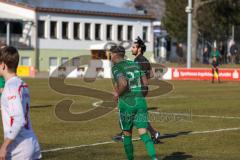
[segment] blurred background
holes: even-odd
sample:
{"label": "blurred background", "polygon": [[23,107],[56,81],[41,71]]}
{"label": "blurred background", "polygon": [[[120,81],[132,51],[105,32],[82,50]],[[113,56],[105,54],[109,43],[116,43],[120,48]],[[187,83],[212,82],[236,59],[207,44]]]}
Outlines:
{"label": "blurred background", "polygon": [[[169,67],[186,67],[187,55],[187,12],[188,0],[89,0],[0,0],[0,42],[10,44],[19,48],[21,57],[20,62],[20,66],[30,66],[32,70],[37,73],[42,72],[51,72],[51,68],[55,68],[63,64],[72,67],[78,67],[78,70],[86,70],[81,64],[79,56],[84,55],[88,55],[95,60],[105,60],[110,58],[105,51],[107,44],[113,43],[127,46],[127,58],[133,59],[130,49],[131,44],[138,35],[145,41],[147,48],[145,55],[151,62],[163,64]],[[191,64],[195,67],[208,67],[212,59],[212,51],[216,48],[220,54],[218,58],[221,65],[229,68],[237,67],[240,61],[239,51],[240,29],[239,25],[240,19],[240,13],[239,9],[240,1],[236,0],[201,0],[194,1],[191,9],[192,17]],[[101,68],[101,66],[96,66],[96,68]]]}

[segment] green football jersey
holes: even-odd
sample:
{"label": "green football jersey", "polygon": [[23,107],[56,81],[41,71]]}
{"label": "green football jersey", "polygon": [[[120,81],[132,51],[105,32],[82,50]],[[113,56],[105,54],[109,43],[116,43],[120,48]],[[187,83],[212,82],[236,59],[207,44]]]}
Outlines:
{"label": "green football jersey", "polygon": [[143,71],[140,70],[140,66],[136,63],[132,61],[124,60],[112,66],[112,72],[114,79],[115,83],[118,83],[120,77],[122,76],[126,79],[128,83],[128,87],[127,88],[119,97],[118,103],[120,123],[121,128],[123,131],[127,131],[132,130],[133,126],[137,128],[147,128],[148,126],[148,121],[147,104],[145,98],[142,93],[142,87],[141,78],[144,74],[145,75]]}
{"label": "green football jersey", "polygon": [[144,74],[145,75],[143,71],[141,71],[140,66],[136,63],[132,61],[126,60],[124,60],[116,64],[112,67],[112,72],[114,79],[115,82],[118,83],[119,77],[124,76],[128,83],[128,87],[126,91],[120,95],[119,99],[125,99],[129,97],[143,97],[142,91],[141,87],[142,88],[141,78]]}

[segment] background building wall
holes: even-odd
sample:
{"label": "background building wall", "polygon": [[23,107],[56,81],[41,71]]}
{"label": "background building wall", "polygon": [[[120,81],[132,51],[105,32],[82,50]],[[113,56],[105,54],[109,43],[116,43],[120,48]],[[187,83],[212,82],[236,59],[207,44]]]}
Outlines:
{"label": "background building wall", "polygon": [[[69,50],[51,49],[41,49],[40,52],[39,64],[40,66],[39,71],[49,71],[50,64],[49,63],[49,58],[52,57],[56,57],[57,59],[57,64],[60,65],[61,63],[61,58],[65,58],[66,56],[69,60],[71,64],[72,62],[71,58],[77,57],[83,55],[88,55],[90,56],[91,54],[89,50]],[[21,57],[29,57],[31,62],[30,63],[31,65],[35,64],[35,55],[34,50],[19,50],[20,58],[20,63],[18,64],[22,65],[21,62]],[[134,57],[129,50],[126,53],[126,58],[132,60],[134,59]],[[153,58],[153,53],[151,52],[146,52],[144,55],[150,60]]]}
{"label": "background building wall", "polygon": [[[38,20],[44,20],[46,24],[45,25],[45,38],[40,38],[39,47],[41,49],[59,49],[60,46],[62,50],[63,49],[81,49],[85,50],[89,49],[90,45],[99,43],[103,43],[107,42],[106,39],[106,25],[109,24],[113,25],[113,32],[114,36],[112,41],[118,42],[116,34],[117,34],[117,25],[123,25],[123,40],[127,40],[126,37],[127,32],[125,28],[129,25],[133,26],[133,40],[138,36],[142,37],[142,31],[143,26],[148,26],[148,42],[146,43],[148,51],[153,51],[153,33],[151,24],[151,20],[143,20],[128,18],[105,17],[100,17],[76,15],[58,14],[38,13]],[[80,22],[80,40],[74,40],[71,35],[69,39],[62,39],[61,30],[61,22],[69,22],[70,24],[69,26],[75,22]],[[49,37],[50,31],[50,21],[57,21],[57,29],[58,35],[57,39],[52,39]],[[91,23],[91,40],[84,40],[84,23]],[[101,30],[101,34],[102,40],[95,40],[94,35],[94,30],[95,24],[102,24]]]}
{"label": "background building wall", "polygon": [[[30,48],[26,50],[19,50],[20,56],[20,65],[22,65],[22,58],[29,59],[28,65],[35,66],[36,62],[36,47],[39,48],[39,71],[49,71],[49,58],[53,57],[57,59],[57,65],[61,65],[61,59],[66,58],[69,60],[73,58],[82,55],[91,55],[90,49],[90,45],[110,42],[121,43],[117,38],[117,29],[118,25],[123,25],[123,41],[127,41],[127,26],[133,26],[132,35],[133,40],[138,36],[142,37],[143,33],[143,28],[144,26],[148,27],[148,35],[146,44],[147,48],[147,53],[144,54],[148,57],[153,57],[153,38],[152,21],[149,19],[140,19],[115,17],[99,16],[76,15],[70,14],[46,13],[37,13],[33,10],[12,5],[0,2],[0,11],[3,12],[9,13],[9,17],[6,17],[6,19],[15,17],[17,21],[23,21],[23,33],[22,37],[19,41],[26,43]],[[45,31],[44,38],[39,38],[36,44],[36,40],[36,23],[35,19],[45,21]],[[57,21],[57,38],[55,39],[50,38],[50,21]],[[62,39],[62,22],[68,22],[69,31],[68,33],[69,39]],[[84,33],[84,23],[91,23],[91,29],[90,34],[91,40],[85,40]],[[75,22],[80,24],[80,31],[79,40],[74,39],[73,32],[73,23]],[[112,40],[107,41],[106,36],[106,25],[112,25]],[[100,40],[95,40],[95,24],[101,24]],[[130,52],[130,46],[127,50],[127,58],[134,59]]]}

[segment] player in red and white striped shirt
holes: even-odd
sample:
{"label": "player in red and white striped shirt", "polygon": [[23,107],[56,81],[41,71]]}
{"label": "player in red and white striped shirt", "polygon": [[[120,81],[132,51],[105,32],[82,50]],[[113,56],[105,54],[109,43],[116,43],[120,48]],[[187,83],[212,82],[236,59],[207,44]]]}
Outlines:
{"label": "player in red and white striped shirt", "polygon": [[4,141],[0,149],[0,160],[6,159],[15,160],[36,160],[41,158],[41,153],[39,144],[36,136],[32,129],[30,118],[29,110],[30,104],[30,99],[28,87],[16,74],[16,70],[18,65],[19,57],[18,51],[13,47],[5,47],[0,53],[0,75],[2,75],[6,81],[1,98],[1,108],[2,118],[4,133]]}

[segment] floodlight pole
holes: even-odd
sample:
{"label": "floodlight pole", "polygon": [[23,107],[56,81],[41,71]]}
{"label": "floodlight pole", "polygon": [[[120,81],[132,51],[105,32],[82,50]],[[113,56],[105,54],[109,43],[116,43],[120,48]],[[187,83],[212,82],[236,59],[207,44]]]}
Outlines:
{"label": "floodlight pole", "polygon": [[188,16],[188,26],[187,41],[187,68],[191,68],[191,62],[192,46],[191,42],[192,40],[192,9],[193,11],[192,6],[192,0],[188,0],[188,6],[187,6],[185,11],[187,12]]}
{"label": "floodlight pole", "polygon": [[6,38],[6,44],[9,46],[11,42],[11,38],[10,35],[11,37],[10,33],[11,27],[10,29],[11,26],[9,20],[6,25],[7,26],[6,29],[7,27],[6,31],[7,29]]}

